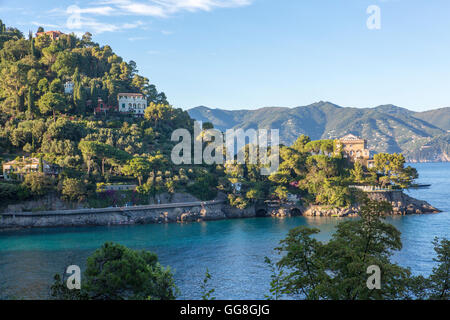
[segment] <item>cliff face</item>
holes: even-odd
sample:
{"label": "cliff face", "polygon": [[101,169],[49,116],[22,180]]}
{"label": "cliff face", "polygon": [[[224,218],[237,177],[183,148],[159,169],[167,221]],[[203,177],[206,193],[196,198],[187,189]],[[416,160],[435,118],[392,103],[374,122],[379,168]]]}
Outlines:
{"label": "cliff face", "polygon": [[415,150],[412,150],[407,156],[407,160],[410,162],[450,162],[450,134],[446,134],[435,138],[425,145]]}

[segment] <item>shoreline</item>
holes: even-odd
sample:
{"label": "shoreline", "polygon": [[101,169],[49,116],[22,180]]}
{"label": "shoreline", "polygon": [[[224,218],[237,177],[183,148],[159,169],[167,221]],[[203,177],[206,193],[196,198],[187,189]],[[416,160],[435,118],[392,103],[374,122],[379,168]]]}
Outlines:
{"label": "shoreline", "polygon": [[[239,209],[231,207],[223,200],[213,200],[211,201],[198,201],[127,207],[118,207],[94,209],[79,209],[31,212],[8,212],[0,213],[0,231],[7,231],[36,228],[59,227],[113,226],[148,224],[186,223],[245,218],[268,217],[281,218],[297,216],[314,217],[357,217],[359,209],[357,205],[344,208],[335,208],[328,206],[311,205],[307,207],[294,204],[282,204],[278,206],[253,205],[245,209]],[[386,192],[368,192],[368,196],[374,200],[390,202],[393,207],[392,215],[432,214],[442,212],[425,201],[413,198],[400,191],[390,191]]]}

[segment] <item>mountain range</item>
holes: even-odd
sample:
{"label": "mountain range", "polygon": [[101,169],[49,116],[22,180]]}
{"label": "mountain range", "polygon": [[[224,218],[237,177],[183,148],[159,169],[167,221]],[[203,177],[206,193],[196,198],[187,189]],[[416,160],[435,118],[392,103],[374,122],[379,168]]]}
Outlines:
{"label": "mountain range", "polygon": [[252,110],[232,110],[214,109],[203,106],[196,107],[188,110],[191,117],[199,121],[214,123],[215,128],[224,131],[228,129],[280,129],[280,143],[287,145],[292,144],[299,135],[304,134],[310,136],[312,140],[321,139],[335,139],[351,133],[368,140],[368,147],[376,152],[403,153],[410,162],[427,162],[450,161],[450,108],[444,108],[421,112],[416,112],[392,105],[384,105],[373,108],[360,108],[342,107],[330,102],[321,101],[310,105],[292,108],[282,107],[268,107]]}

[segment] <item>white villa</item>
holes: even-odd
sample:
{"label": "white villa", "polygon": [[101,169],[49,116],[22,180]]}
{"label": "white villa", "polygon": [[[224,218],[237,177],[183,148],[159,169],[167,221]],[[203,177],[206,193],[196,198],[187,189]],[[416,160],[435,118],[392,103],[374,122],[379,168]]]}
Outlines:
{"label": "white villa", "polygon": [[146,97],[142,94],[138,93],[118,93],[118,99],[119,112],[128,113],[133,113],[137,116],[143,116],[144,112],[147,107],[147,101]]}

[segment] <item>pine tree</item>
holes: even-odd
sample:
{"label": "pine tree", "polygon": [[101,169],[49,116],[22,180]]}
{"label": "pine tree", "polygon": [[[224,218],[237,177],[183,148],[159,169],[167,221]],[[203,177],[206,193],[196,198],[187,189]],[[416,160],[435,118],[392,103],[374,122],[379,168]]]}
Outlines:
{"label": "pine tree", "polygon": [[74,102],[76,109],[79,114],[84,114],[86,107],[86,99],[84,89],[80,82],[74,85],[74,95],[73,93]]}
{"label": "pine tree", "polygon": [[30,50],[30,54],[34,57],[36,57],[36,52],[34,40],[33,36],[31,31],[29,31]]}
{"label": "pine tree", "polygon": [[43,173],[44,171],[44,166],[42,157],[40,157],[39,160],[39,172]]}
{"label": "pine tree", "polygon": [[34,108],[33,93],[31,86],[28,91],[28,95],[27,99],[28,104],[27,115],[28,119],[32,119],[33,117],[33,110]]}
{"label": "pine tree", "polygon": [[74,87],[73,96],[73,101],[75,108],[79,114],[84,114],[86,107],[86,95],[84,91],[84,89],[81,82],[81,78],[77,67],[73,76]]}
{"label": "pine tree", "polygon": [[90,90],[90,99],[94,102],[96,102],[98,98],[98,94],[96,85],[95,81],[91,81]]}

